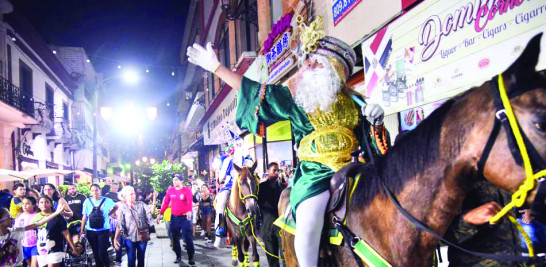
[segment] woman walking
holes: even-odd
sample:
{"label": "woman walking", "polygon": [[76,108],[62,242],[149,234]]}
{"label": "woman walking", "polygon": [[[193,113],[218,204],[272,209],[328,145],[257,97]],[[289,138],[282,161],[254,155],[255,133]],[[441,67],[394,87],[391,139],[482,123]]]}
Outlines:
{"label": "woman walking", "polygon": [[53,201],[53,210],[56,210],[59,205],[60,204],[64,206],[64,211],[60,214],[62,215],[67,219],[71,218],[73,216],[73,212],[70,207],[66,201],[60,194],[56,189],[56,188],[53,184],[49,183],[43,186],[43,194],[49,196]]}
{"label": "woman walking", "polygon": [[90,188],[90,197],[85,200],[83,207],[83,212],[80,236],[85,236],[84,230],[87,230],[87,238],[91,246],[97,267],[110,267],[110,262],[107,250],[109,246],[109,233],[110,227],[109,220],[109,216],[115,213],[117,208],[114,202],[109,198],[101,197],[101,190],[98,184],[93,184]]}
{"label": "woman walking", "polygon": [[125,245],[127,250],[128,262],[128,267],[134,267],[138,258],[138,267],[145,267],[145,253],[149,237],[149,228],[153,223],[152,216],[148,205],[141,201],[136,201],[136,194],[134,188],[131,186],[125,186],[119,194],[120,201],[124,203],[121,204],[118,212],[118,221],[114,241],[114,247],[119,250],[120,246],[118,239],[121,233],[125,238]]}
{"label": "woman walking", "polygon": [[201,186],[202,193],[201,198],[199,204],[199,211],[201,219],[201,227],[203,231],[206,241],[209,242],[213,238],[210,234],[211,229],[212,207],[212,197],[208,188],[205,184]]}

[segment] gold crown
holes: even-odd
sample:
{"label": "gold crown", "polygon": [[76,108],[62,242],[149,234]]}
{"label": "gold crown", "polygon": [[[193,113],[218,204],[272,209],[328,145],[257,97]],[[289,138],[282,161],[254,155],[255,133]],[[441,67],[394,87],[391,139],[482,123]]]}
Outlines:
{"label": "gold crown", "polygon": [[319,16],[311,23],[309,25],[305,25],[305,21],[303,16],[299,15],[296,19],[300,33],[301,46],[302,52],[308,55],[314,53],[317,49],[319,45],[319,40],[325,37],[326,33],[324,32],[323,17]]}

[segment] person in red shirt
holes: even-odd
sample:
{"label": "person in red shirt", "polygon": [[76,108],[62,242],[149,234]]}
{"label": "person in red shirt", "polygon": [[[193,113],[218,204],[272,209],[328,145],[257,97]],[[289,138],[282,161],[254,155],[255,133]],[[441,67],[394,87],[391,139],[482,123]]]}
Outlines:
{"label": "person in red shirt", "polygon": [[180,236],[181,232],[185,242],[189,260],[188,261],[188,265],[195,265],[194,258],[195,251],[193,241],[192,216],[192,205],[193,195],[191,189],[183,186],[183,179],[181,174],[176,173],[173,177],[173,186],[168,189],[164,198],[161,209],[157,218],[158,223],[162,215],[170,204],[172,211],[171,225],[170,229],[173,241],[173,250],[176,254],[176,259],[174,263],[181,263],[181,255]]}

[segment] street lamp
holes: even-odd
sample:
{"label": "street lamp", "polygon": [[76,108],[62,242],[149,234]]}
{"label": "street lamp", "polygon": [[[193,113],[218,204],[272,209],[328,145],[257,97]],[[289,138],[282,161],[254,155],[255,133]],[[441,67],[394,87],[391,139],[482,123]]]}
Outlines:
{"label": "street lamp", "polygon": [[[121,76],[115,76],[104,79],[97,83],[94,93],[93,126],[93,182],[98,182],[97,161],[97,136],[98,132],[97,127],[97,115],[98,109],[99,91],[106,82],[118,79],[123,79],[127,83],[131,84],[135,84],[138,80],[138,76],[135,71],[130,70],[126,70]],[[101,113],[103,112],[101,109]]]}

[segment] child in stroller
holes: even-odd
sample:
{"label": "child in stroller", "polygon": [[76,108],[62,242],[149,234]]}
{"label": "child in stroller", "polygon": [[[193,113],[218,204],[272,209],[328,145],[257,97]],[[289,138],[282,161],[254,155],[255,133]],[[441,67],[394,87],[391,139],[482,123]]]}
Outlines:
{"label": "child in stroller", "polygon": [[80,234],[81,220],[76,220],[68,223],[67,227],[74,243],[76,248],[77,254],[80,256],[76,256],[68,251],[68,247],[66,247],[66,252],[65,262],[67,267],[76,266],[92,266],[92,262],[90,257],[87,253],[87,241],[84,236],[80,238]]}

